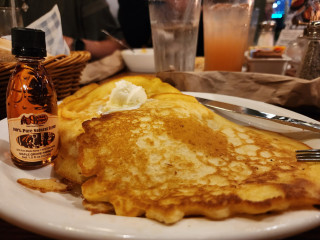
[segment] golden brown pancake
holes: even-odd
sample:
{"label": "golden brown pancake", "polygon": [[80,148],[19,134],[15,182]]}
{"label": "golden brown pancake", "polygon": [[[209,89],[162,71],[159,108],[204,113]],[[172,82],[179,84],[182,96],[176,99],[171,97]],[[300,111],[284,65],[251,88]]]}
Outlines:
{"label": "golden brown pancake", "polygon": [[138,109],[112,113],[83,122],[84,132],[77,138],[79,149],[78,162],[82,175],[88,179],[82,185],[82,192],[86,202],[97,203],[107,203],[112,205],[117,215],[130,216],[144,216],[168,224],[172,224],[189,215],[201,215],[213,219],[222,219],[239,214],[258,214],[298,207],[309,207],[320,202],[320,163],[298,163],[295,158],[295,150],[308,148],[305,144],[278,134],[238,125],[212,112],[200,104],[192,97],[181,94],[169,94],[155,95]]}
{"label": "golden brown pancake", "polygon": [[45,193],[46,192],[67,192],[71,190],[71,186],[68,185],[57,181],[58,180],[53,178],[49,179],[33,179],[21,178],[17,180],[18,183],[26,187],[31,189],[38,190]]}
{"label": "golden brown pancake", "polygon": [[82,183],[86,178],[81,175],[77,162],[78,150],[76,143],[76,138],[83,132],[82,123],[86,120],[100,116],[99,109],[104,106],[109,99],[109,95],[114,88],[116,83],[121,80],[124,80],[133,84],[144,88],[149,99],[154,94],[169,92],[180,93],[177,89],[166,83],[164,83],[158,78],[147,76],[127,76],[125,77],[119,78],[112,80],[100,85],[94,83],[84,87],[79,90],[74,94],[64,99],[62,103],[60,104],[58,113],[59,117],[59,125],[60,147],[59,153],[54,166],[56,172],[61,176],[75,183]]}

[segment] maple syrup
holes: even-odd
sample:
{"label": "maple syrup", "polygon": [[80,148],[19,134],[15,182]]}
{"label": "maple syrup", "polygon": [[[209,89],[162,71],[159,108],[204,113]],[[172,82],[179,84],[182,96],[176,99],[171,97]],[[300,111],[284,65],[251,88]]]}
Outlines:
{"label": "maple syrup", "polygon": [[11,157],[14,164],[19,167],[25,169],[35,169],[50,164],[56,157],[58,153],[58,117],[57,96],[51,79],[42,63],[46,54],[45,35],[44,31],[25,28],[12,28],[12,53],[16,56],[17,62],[16,66],[11,76],[8,84],[6,101]]}

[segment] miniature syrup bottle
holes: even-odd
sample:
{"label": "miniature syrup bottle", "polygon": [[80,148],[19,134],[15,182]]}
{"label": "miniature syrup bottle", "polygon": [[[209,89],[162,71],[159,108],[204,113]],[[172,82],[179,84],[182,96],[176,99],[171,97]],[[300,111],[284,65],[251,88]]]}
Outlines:
{"label": "miniature syrup bottle", "polygon": [[17,63],[8,83],[6,102],[11,158],[14,164],[23,169],[36,169],[51,163],[56,157],[58,153],[58,138],[57,96],[52,81],[42,63],[46,54],[45,33],[40,30],[24,28],[13,28],[11,33],[12,39],[12,54],[16,56]]}

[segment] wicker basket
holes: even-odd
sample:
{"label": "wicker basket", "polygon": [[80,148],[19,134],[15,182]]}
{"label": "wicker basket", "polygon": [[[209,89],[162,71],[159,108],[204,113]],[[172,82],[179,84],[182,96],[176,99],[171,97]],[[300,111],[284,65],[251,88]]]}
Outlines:
{"label": "wicker basket", "polygon": [[69,56],[62,55],[58,55],[53,57],[49,57],[44,63],[45,66],[48,72],[51,76],[53,80],[58,97],[59,101],[60,100],[72,94],[80,88],[80,83],[79,83],[81,76],[82,71],[85,67],[91,56],[89,52],[85,51],[76,51],[71,53]]}
{"label": "wicker basket", "polygon": [[[68,55],[60,55],[47,57],[44,64],[54,83],[58,98],[60,100],[72,94],[80,88],[80,83],[81,73],[84,68],[91,57],[90,53],[86,51],[75,51]],[[9,78],[13,71],[16,64],[15,62],[0,62],[0,114],[2,119],[5,115],[5,105],[6,91]]]}

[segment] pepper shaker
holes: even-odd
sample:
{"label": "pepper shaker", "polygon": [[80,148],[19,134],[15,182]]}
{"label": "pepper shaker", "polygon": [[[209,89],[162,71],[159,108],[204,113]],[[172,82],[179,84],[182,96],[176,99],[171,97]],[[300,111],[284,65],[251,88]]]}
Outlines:
{"label": "pepper shaker", "polygon": [[313,21],[308,24],[306,29],[306,33],[304,37],[307,41],[306,47],[305,50],[300,67],[298,72],[297,77],[310,80],[320,77],[320,21]]}

